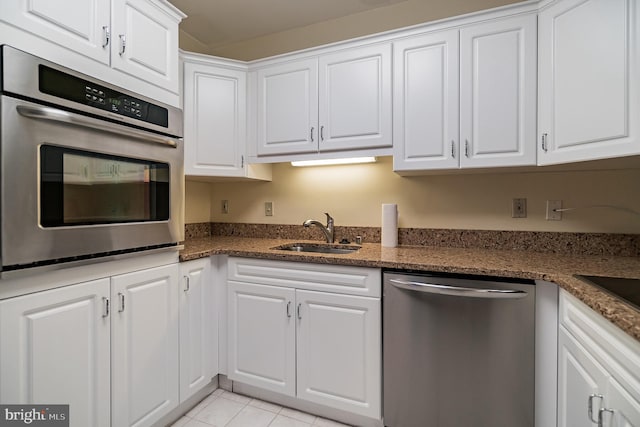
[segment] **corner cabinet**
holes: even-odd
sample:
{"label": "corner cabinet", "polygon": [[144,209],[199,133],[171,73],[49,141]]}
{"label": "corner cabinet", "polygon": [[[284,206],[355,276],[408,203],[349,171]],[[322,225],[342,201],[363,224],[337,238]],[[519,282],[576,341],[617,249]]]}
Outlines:
{"label": "corner cabinet", "polygon": [[484,23],[407,38],[394,43],[394,170],[399,172],[416,170],[536,165],[536,17],[534,13],[520,16],[489,20]]}
{"label": "corner cabinet", "polygon": [[540,165],[600,159],[640,154],[640,4],[634,0],[559,0],[542,9],[539,15],[539,77],[538,160]]}
{"label": "corner cabinet", "polygon": [[184,402],[208,384],[218,372],[218,317],[215,309],[217,305],[214,293],[214,285],[211,270],[211,257],[180,263],[180,269],[181,281],[179,303],[180,331],[179,335],[180,381],[180,403]]}
{"label": "corner cabinet", "polygon": [[558,369],[558,427],[588,426],[609,427],[631,427],[640,425],[640,344],[565,291],[560,292],[560,315]]}
{"label": "corner cabinet", "polygon": [[373,150],[392,147],[391,118],[391,44],[383,43],[326,53],[316,57],[296,59],[287,62],[256,68],[256,98],[257,105],[256,120],[256,153],[258,157]]}
{"label": "corner cabinet", "polygon": [[183,95],[185,126],[184,131],[185,159],[185,175],[196,177],[234,177],[265,180],[271,180],[271,166],[249,164],[246,157],[247,66],[235,61],[219,59],[197,54],[182,54],[184,76]]}
{"label": "corner cabinet", "polygon": [[376,419],[381,418],[381,342],[380,271],[377,269],[236,258],[228,259],[228,375],[229,379],[319,404]]}

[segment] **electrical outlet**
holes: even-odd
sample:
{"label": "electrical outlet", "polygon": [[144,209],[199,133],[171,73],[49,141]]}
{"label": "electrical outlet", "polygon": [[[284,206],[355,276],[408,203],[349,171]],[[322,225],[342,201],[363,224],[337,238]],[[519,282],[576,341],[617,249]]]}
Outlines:
{"label": "electrical outlet", "polygon": [[526,202],[526,198],[514,198],[512,201],[512,218],[526,218],[527,216]]}
{"label": "electrical outlet", "polygon": [[265,216],[273,216],[274,212],[273,211],[273,202],[265,202],[264,206],[265,212]]}
{"label": "electrical outlet", "polygon": [[228,200],[222,200],[221,203],[221,213],[226,214],[230,213],[229,212],[229,204]]}
{"label": "electrical outlet", "polygon": [[562,208],[562,200],[546,200],[546,220],[558,220],[556,221],[562,220],[562,212],[557,210]]}

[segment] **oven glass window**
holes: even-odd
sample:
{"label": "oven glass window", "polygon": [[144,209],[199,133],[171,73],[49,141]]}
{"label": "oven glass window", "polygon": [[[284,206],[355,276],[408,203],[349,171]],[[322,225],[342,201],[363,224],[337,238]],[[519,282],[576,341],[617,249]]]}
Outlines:
{"label": "oven glass window", "polygon": [[134,222],[165,221],[169,219],[169,164],[129,158],[46,145],[40,147],[40,223],[42,227],[54,227]]}

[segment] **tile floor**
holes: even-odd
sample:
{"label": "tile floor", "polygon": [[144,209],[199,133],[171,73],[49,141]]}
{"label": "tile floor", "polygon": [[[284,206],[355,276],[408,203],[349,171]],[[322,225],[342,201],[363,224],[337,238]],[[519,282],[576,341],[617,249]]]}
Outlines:
{"label": "tile floor", "polygon": [[173,424],[172,427],[286,427],[348,427],[345,425],[292,409],[234,393],[220,389],[217,389],[193,408],[184,416]]}

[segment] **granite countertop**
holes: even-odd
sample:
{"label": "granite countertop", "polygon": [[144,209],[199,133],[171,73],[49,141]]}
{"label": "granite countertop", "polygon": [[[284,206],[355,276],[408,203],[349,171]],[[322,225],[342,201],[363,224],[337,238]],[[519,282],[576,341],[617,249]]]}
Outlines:
{"label": "granite countertop", "polygon": [[550,281],[555,283],[575,296],[640,342],[640,311],[617,298],[574,276],[575,274],[632,278],[640,278],[640,258],[602,255],[564,255],[536,252],[490,249],[417,246],[400,246],[396,248],[384,248],[378,243],[364,243],[359,251],[349,254],[301,253],[271,249],[278,246],[297,242],[322,243],[317,241],[217,236],[187,239],[180,254],[181,262],[218,254],[266,259],[372,267],[497,276]]}

